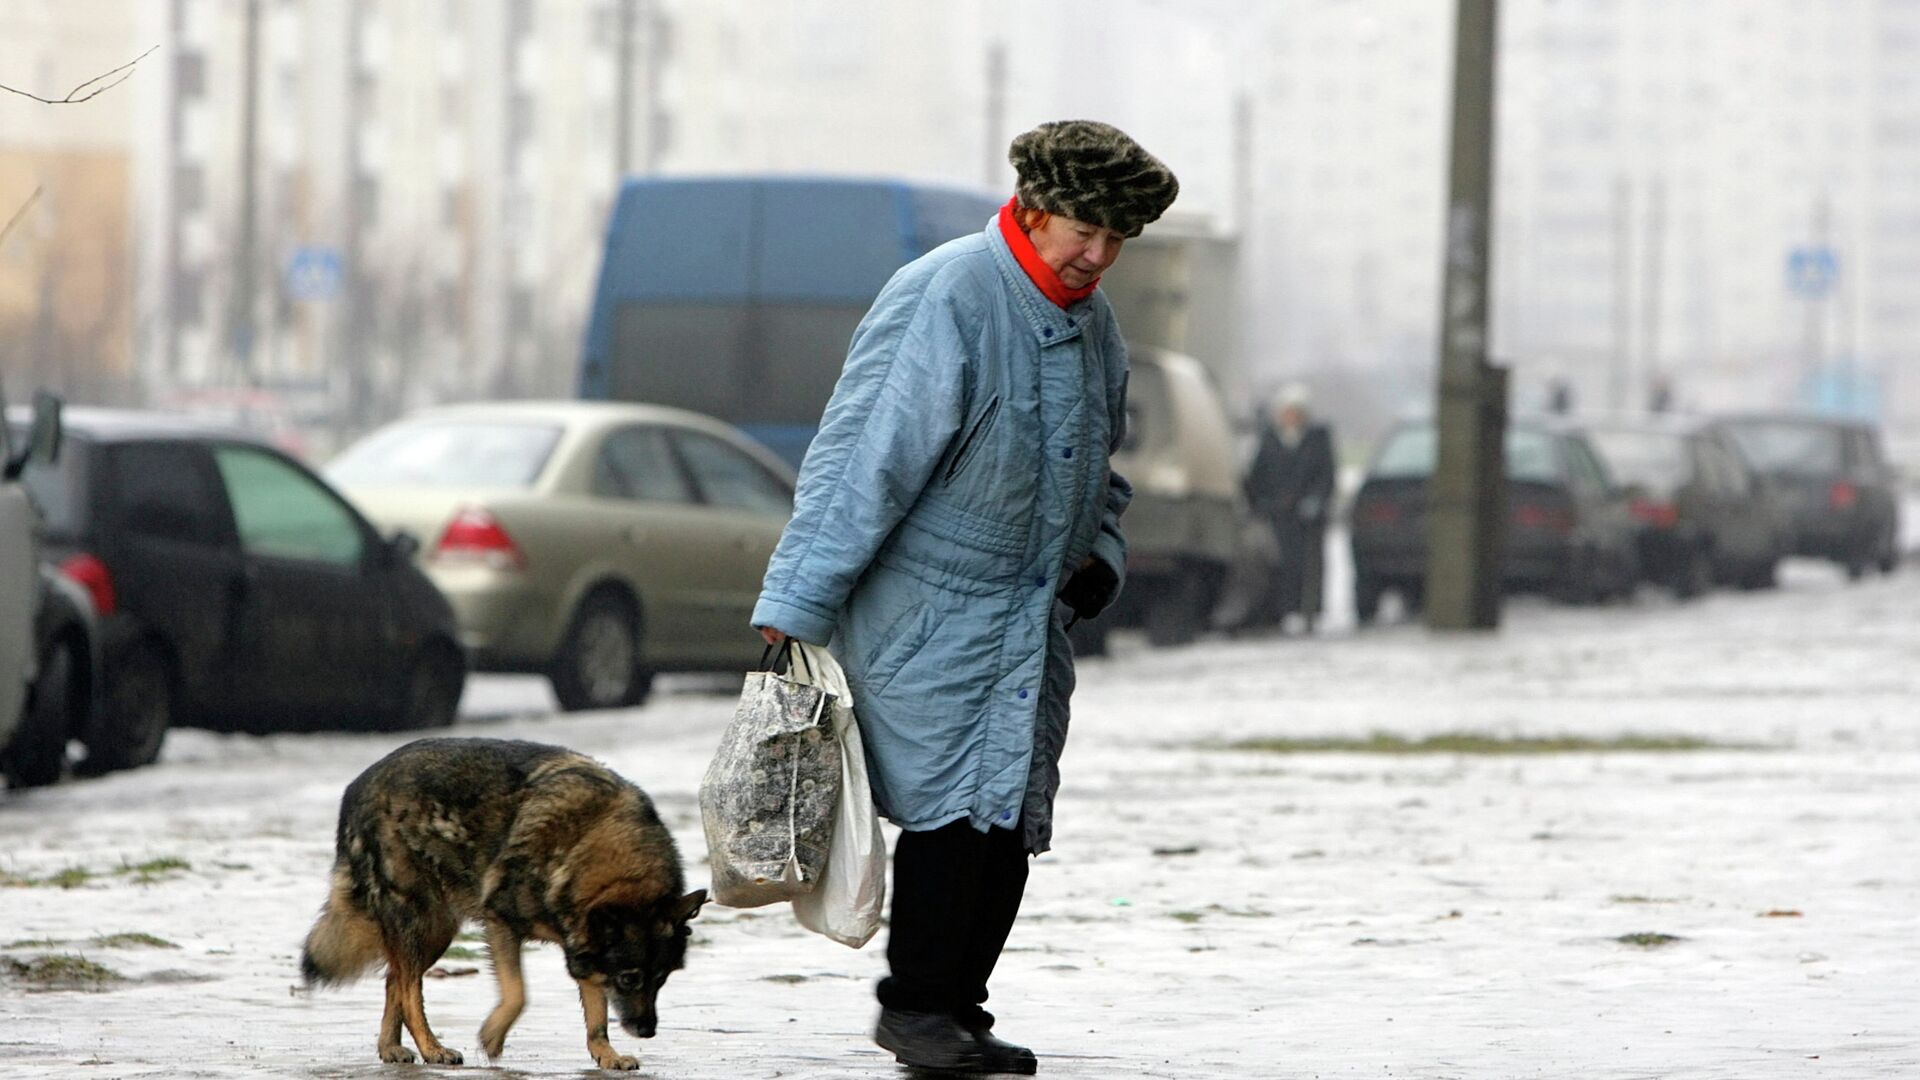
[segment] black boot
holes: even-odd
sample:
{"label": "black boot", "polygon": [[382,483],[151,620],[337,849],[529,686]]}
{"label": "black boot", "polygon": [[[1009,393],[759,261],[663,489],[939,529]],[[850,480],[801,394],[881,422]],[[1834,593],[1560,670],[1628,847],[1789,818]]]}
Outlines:
{"label": "black boot", "polygon": [[875,1043],[893,1053],[901,1064],[923,1069],[976,1073],[988,1071],[986,1052],[978,1039],[949,1014],[934,1012],[913,1012],[883,1007],[874,1034]]}
{"label": "black boot", "polygon": [[975,1009],[972,1016],[963,1015],[959,1022],[973,1037],[979,1045],[987,1072],[1026,1075],[1037,1074],[1037,1057],[1030,1049],[1002,1040],[992,1033],[993,1017],[983,1010]]}

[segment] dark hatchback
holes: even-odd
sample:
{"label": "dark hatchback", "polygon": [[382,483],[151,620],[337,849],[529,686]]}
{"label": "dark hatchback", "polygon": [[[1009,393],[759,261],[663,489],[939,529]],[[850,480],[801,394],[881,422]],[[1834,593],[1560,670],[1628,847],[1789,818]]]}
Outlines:
{"label": "dark hatchback", "polygon": [[1724,431],[1699,421],[1678,419],[1662,421],[1622,421],[1589,423],[1585,431],[1617,482],[1626,488],[1637,527],[1642,579],[1667,587],[1682,599],[1697,596],[1716,583],[1762,589],[1775,585],[1778,565],[1791,546],[1791,527],[1784,507],[1771,483],[1757,472]]}
{"label": "dark hatchback", "polygon": [[[1508,592],[1545,592],[1574,602],[1591,602],[1630,595],[1638,575],[1634,532],[1624,496],[1616,488],[1585,438],[1573,429],[1515,421],[1505,435],[1508,519],[1502,583]],[[1381,443],[1349,513],[1357,618],[1363,624],[1373,621],[1385,592],[1397,592],[1409,609],[1421,606],[1428,560],[1428,490],[1436,459],[1436,433],[1429,422],[1407,422],[1393,429]]]}
{"label": "dark hatchback", "polygon": [[73,408],[65,413],[66,443],[58,465],[26,472],[26,479],[46,517],[47,551],[64,574],[88,589],[99,615],[104,700],[84,739],[89,772],[152,762],[170,725],[249,731],[435,727],[452,723],[467,671],[449,604],[409,559],[415,546],[406,539],[386,541],[343,499],[301,463],[248,437],[161,415]]}
{"label": "dark hatchback", "polygon": [[1899,497],[1897,476],[1884,455],[1877,430],[1865,422],[1836,418],[1781,414],[1723,417],[1715,422],[1782,494],[1792,521],[1792,553],[1830,560],[1844,566],[1850,577],[1858,579],[1874,568],[1891,574],[1899,563]]}

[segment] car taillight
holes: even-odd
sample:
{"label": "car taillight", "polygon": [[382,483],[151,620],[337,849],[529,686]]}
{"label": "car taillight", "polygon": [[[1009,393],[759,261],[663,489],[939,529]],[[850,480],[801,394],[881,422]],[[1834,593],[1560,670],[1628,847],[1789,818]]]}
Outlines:
{"label": "car taillight", "polygon": [[492,514],[481,508],[466,507],[458,510],[441,535],[430,557],[435,562],[479,562],[496,569],[525,569],[526,557]]}
{"label": "car taillight", "polygon": [[1838,510],[1844,510],[1853,506],[1858,501],[1858,490],[1854,484],[1844,480],[1834,482],[1829,491],[1829,500],[1831,508]]}
{"label": "car taillight", "polygon": [[113,614],[117,608],[117,597],[109,571],[101,560],[90,554],[79,554],[68,558],[62,562],[59,568],[62,575],[83,587],[88,593],[97,615],[103,617]]}
{"label": "car taillight", "polygon": [[1355,517],[1361,524],[1380,526],[1395,525],[1401,518],[1400,508],[1391,502],[1379,501],[1368,501],[1360,505],[1355,512]]}
{"label": "car taillight", "polygon": [[1634,518],[1658,528],[1670,528],[1677,524],[1679,515],[1677,507],[1670,503],[1641,499],[1635,499],[1630,505],[1630,512]]}
{"label": "car taillight", "polygon": [[1521,527],[1544,529],[1563,534],[1570,533],[1574,527],[1571,513],[1567,510],[1531,504],[1520,504],[1513,510],[1513,521]]}

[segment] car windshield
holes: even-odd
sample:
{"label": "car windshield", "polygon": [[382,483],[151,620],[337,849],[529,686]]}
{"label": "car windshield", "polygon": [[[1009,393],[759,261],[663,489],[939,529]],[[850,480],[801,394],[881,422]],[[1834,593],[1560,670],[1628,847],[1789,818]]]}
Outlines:
{"label": "car windshield", "polygon": [[1818,475],[1838,473],[1843,470],[1844,447],[1841,429],[1823,424],[1792,421],[1749,421],[1727,425],[1735,442],[1757,469],[1766,472],[1793,475]]}
{"label": "car windshield", "polygon": [[1617,481],[1623,484],[1641,486],[1656,492],[1669,492],[1684,484],[1688,471],[1685,440],[1678,435],[1653,431],[1629,430],[1593,430],[1588,435]]}
{"label": "car windshield", "polygon": [[531,485],[544,468],[563,430],[552,424],[449,420],[401,424],[373,433],[340,454],[325,471],[330,479],[345,487],[463,487],[524,488]]}
{"label": "car windshield", "polygon": [[[1437,447],[1435,430],[1428,426],[1402,428],[1392,434],[1377,455],[1370,476],[1382,479],[1426,479],[1434,472]],[[1510,480],[1553,482],[1559,477],[1553,438],[1542,432],[1524,429],[1509,429],[1505,438],[1506,475]]]}

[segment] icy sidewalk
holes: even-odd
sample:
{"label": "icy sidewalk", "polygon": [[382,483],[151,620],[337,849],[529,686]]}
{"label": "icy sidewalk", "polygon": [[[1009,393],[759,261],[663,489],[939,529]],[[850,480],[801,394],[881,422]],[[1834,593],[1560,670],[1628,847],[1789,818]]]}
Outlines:
{"label": "icy sidewalk", "polygon": [[[1920,574],[1848,588],[1818,569],[1795,570],[1783,592],[1594,611],[1518,605],[1497,639],[1434,640],[1410,626],[1333,640],[1214,643],[1179,651],[1127,653],[1083,667],[1055,852],[1041,859],[994,990],[1003,1033],[1036,1046],[1048,1077],[1888,1077],[1920,1075],[1920,764]],[[159,767],[0,802],[0,873],[39,881],[75,866],[95,873],[74,885],[0,888],[0,962],[77,952],[130,980],[100,993],[40,992],[0,980],[0,1076],[424,1076],[373,1061],[380,981],[311,996],[295,991],[297,947],[323,895],[340,787],[398,737],[233,738],[183,732]],[[881,941],[858,954],[799,931],[783,909],[707,909],[687,968],[665,987],[658,1039],[613,1038],[655,1078],[892,1077],[902,1072],[867,1041]],[[677,694],[630,714],[506,719],[523,684],[482,680],[462,732],[561,741],[602,757],[652,792],[702,881],[694,788],[731,702]],[[1221,749],[1240,739],[1367,735],[1685,735],[1761,749],[1539,756],[1286,754]],[[527,959],[533,1001],[509,1041],[501,1075],[574,1077],[589,1068],[577,1004],[557,950],[536,946]],[[428,983],[429,1014],[446,1042],[480,1061],[472,1034],[494,998],[483,957],[449,957],[443,968],[478,972]],[[178,948],[92,943],[125,932],[149,934]]]}

